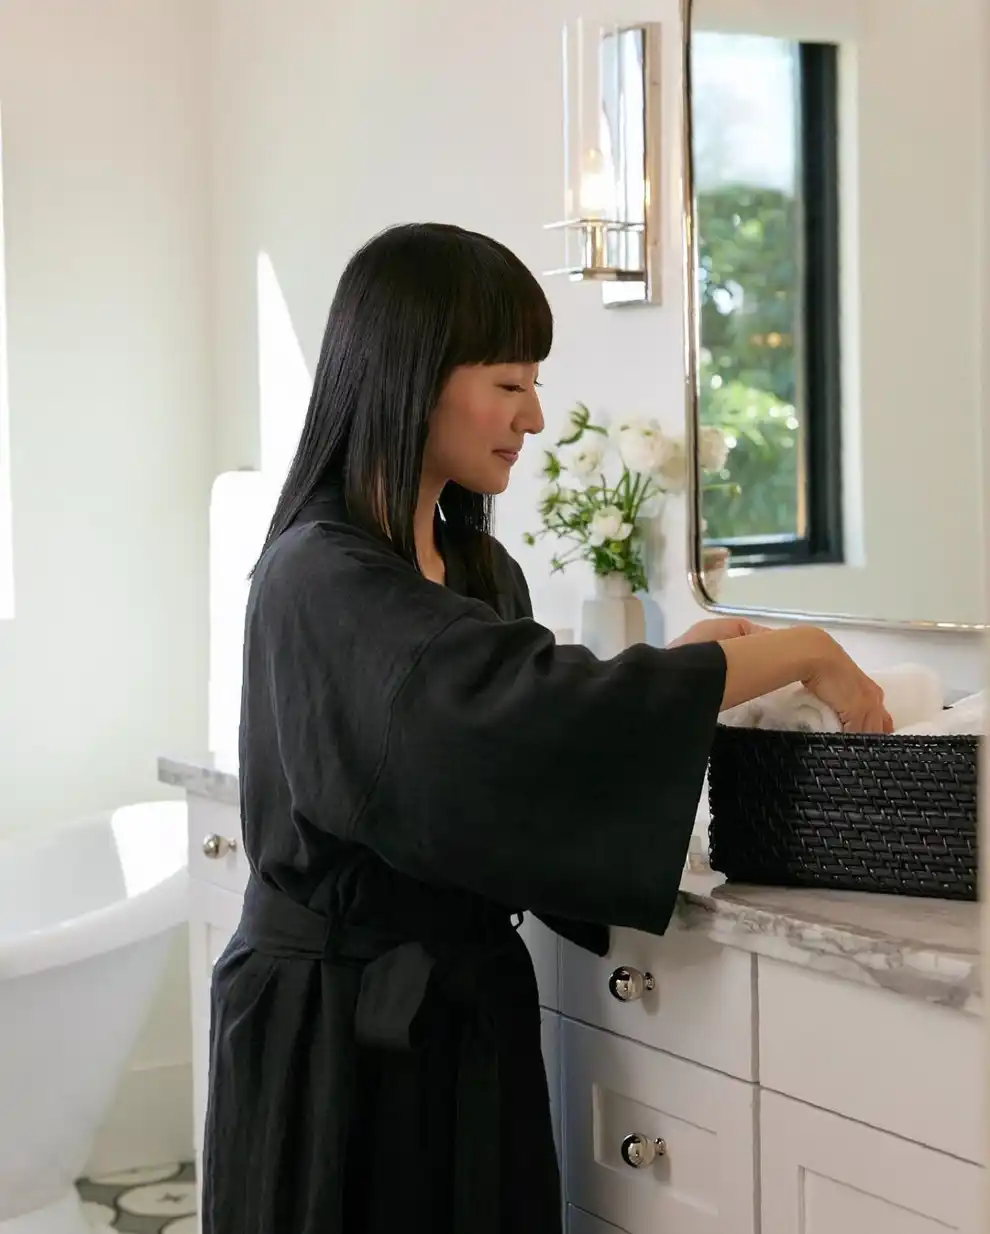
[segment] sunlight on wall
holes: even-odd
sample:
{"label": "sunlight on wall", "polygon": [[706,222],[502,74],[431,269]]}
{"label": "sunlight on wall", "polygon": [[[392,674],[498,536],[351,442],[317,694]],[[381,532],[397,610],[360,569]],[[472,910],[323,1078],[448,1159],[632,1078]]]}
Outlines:
{"label": "sunlight on wall", "polygon": [[14,594],[11,495],[10,437],[7,352],[5,254],[3,205],[3,159],[2,116],[0,116],[0,619],[12,618],[14,614]]}
{"label": "sunlight on wall", "polygon": [[210,509],[210,553],[209,748],[224,765],[236,766],[242,670],[242,652],[245,612],[249,588],[249,574],[259,554],[281,485],[297,445],[308,403],[312,382],[286,303],[268,253],[260,252],[257,257],[257,310],[261,469],[220,473],[213,482]]}
{"label": "sunlight on wall", "polygon": [[269,480],[280,486],[296,449],[307,409],[312,382],[280,285],[268,254],[260,251],[257,260],[257,285],[261,470]]}
{"label": "sunlight on wall", "polygon": [[261,472],[246,470],[219,474],[213,483],[210,507],[209,621],[208,746],[223,764],[236,767],[242,673],[242,649],[250,573],[258,557],[267,532],[277,494],[276,487]]}

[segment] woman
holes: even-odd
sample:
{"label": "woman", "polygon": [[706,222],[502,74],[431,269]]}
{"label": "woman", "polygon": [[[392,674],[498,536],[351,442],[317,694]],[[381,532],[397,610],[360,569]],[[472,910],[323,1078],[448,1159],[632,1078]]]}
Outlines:
{"label": "woman", "polygon": [[488,532],[491,495],[504,490],[525,437],[543,429],[536,374],[552,343],[552,314],[537,281],[507,249],[486,237],[447,225],[399,226],[373,239],[348,263],[331,308],[305,426],[253,579],[248,606],[240,756],[244,842],[252,870],[241,926],[216,968],[204,1186],[205,1234],[375,1234],[404,1229],[441,1234],[545,1234],[560,1229],[558,1179],[540,1045],[537,992],[529,956],[513,927],[531,909],[565,937],[604,955],[610,924],[664,932],[672,910],[719,711],[790,682],[803,680],[857,729],[884,728],[882,694],[823,632],[807,629],[765,633],[736,622],[703,622],[670,650],[636,647],[605,663],[579,647],[561,647],[533,620],[523,574]]}

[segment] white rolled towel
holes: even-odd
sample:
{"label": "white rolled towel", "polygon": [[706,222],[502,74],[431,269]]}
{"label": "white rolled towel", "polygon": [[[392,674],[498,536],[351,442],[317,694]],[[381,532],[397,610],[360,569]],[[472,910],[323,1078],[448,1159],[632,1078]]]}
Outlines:
{"label": "white rolled towel", "polygon": [[[783,731],[826,732],[841,732],[841,725],[835,712],[801,684],[796,683],[722,713],[719,720],[725,725]],[[944,692],[937,674],[922,665],[906,664],[871,675],[884,692],[884,704],[891,716],[895,732],[908,725],[931,722],[941,715],[944,702]]]}
{"label": "white rolled towel", "polygon": [[986,695],[982,692],[960,700],[951,707],[943,711],[934,719],[907,726],[899,731],[906,735],[933,736],[958,735],[984,735],[986,725]]}
{"label": "white rolled towel", "polygon": [[938,674],[922,665],[914,664],[905,664],[871,675],[884,692],[884,704],[892,719],[895,733],[915,724],[935,721],[943,711],[945,699],[943,686]]}
{"label": "white rolled towel", "polygon": [[821,732],[841,732],[841,725],[835,711],[799,683],[794,683],[778,690],[724,712],[719,717],[720,723],[730,726],[782,731]]}

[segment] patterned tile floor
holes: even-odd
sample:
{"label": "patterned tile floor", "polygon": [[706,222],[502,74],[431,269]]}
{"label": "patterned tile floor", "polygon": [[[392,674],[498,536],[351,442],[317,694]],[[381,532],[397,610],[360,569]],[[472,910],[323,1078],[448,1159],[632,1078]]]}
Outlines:
{"label": "patterned tile floor", "polygon": [[86,1213],[96,1229],[109,1228],[131,1234],[195,1234],[196,1187],[194,1167],[190,1164],[175,1164],[124,1171],[120,1173],[80,1180],[78,1188]]}

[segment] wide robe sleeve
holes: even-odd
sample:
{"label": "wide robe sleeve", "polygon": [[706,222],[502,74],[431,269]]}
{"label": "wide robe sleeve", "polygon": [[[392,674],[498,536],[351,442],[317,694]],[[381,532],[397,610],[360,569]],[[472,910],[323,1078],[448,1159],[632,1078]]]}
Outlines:
{"label": "wide robe sleeve", "polygon": [[445,626],[422,651],[391,702],[384,754],[365,808],[354,821],[352,838],[371,847],[393,866],[424,880],[459,886],[506,904],[564,918],[628,926],[662,934],[668,924],[679,885],[724,688],[725,657],[715,642],[663,651],[640,645],[609,661],[599,661],[582,646],[557,646],[551,634],[530,619],[493,624],[471,611]]}
{"label": "wide robe sleeve", "polygon": [[[498,541],[493,539],[491,544],[499,595],[498,599],[499,613],[506,621],[534,617],[531,595],[525,575],[518,563],[509,555]],[[609,952],[611,943],[609,926],[603,923],[581,921],[544,912],[534,912],[535,916],[545,925],[564,939],[602,957]]]}

